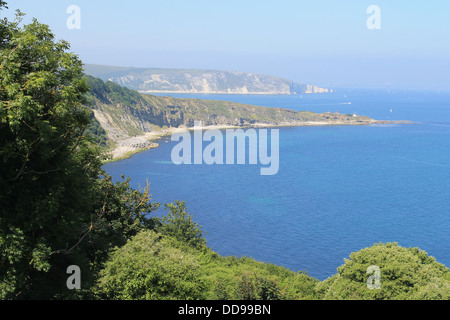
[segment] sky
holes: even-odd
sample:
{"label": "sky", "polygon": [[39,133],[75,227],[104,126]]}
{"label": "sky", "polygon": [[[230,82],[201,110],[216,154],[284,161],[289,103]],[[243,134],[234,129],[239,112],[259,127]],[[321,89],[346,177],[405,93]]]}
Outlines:
{"label": "sky", "polygon": [[[0,14],[12,17],[15,10],[19,9],[26,14],[25,24],[33,17],[50,26],[56,37],[70,42],[72,51],[78,54],[84,63],[132,67],[184,68],[226,70],[261,73],[287,78],[297,82],[310,83],[329,88],[365,88],[439,90],[450,90],[450,1],[434,0],[425,1],[409,0],[298,0],[294,1],[284,0],[229,0],[225,1],[201,0],[129,0],[125,1],[85,0],[6,0],[10,9]],[[71,20],[73,12],[66,12],[70,5],[76,5],[80,9],[79,28],[72,29],[67,26],[67,20]],[[379,13],[367,9],[373,5],[377,6]]]}

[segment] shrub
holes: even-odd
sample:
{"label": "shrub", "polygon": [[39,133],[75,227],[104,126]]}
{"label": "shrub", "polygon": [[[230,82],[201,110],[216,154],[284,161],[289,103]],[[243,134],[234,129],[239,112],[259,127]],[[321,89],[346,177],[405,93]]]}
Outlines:
{"label": "shrub", "polygon": [[199,265],[193,255],[171,246],[163,236],[153,231],[143,231],[122,247],[115,250],[111,255],[105,267],[100,273],[100,279],[95,290],[99,296],[108,299],[133,300],[184,300],[201,299],[204,286],[200,278]]}
{"label": "shrub", "polygon": [[[338,273],[332,277],[320,283],[317,287],[318,292],[322,294],[324,299],[334,299],[367,300],[371,299],[382,300],[401,299],[399,300],[433,298],[450,299],[450,270],[430,256],[424,251],[417,248],[404,248],[395,243],[380,243],[351,254],[349,259],[345,259],[345,264],[338,268]],[[369,289],[367,285],[368,276],[367,270],[370,265],[379,266],[381,274],[380,289]]]}

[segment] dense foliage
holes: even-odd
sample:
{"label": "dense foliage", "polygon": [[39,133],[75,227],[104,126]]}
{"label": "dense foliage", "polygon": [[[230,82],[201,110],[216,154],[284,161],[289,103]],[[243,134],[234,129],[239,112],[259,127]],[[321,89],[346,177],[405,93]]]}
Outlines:
{"label": "dense foliage", "polygon": [[57,42],[48,27],[35,21],[22,27],[20,11],[13,22],[5,18],[0,21],[0,248],[0,299],[50,298],[72,296],[66,287],[66,268],[71,265],[79,265],[83,271],[83,279],[88,287],[110,248],[123,243],[151,221],[143,215],[150,212],[157,206],[150,203],[147,189],[142,192],[131,189],[127,180],[115,185],[101,170],[102,157],[98,147],[85,133],[91,122],[91,111],[87,108],[84,96],[89,89],[83,76],[82,64],[76,55],[67,52],[69,44],[63,41]]}
{"label": "dense foliage", "polygon": [[98,288],[101,296],[108,299],[150,299],[155,300],[178,299],[202,299],[203,285],[201,279],[201,275],[198,271],[199,265],[194,256],[173,246],[163,237],[152,231],[145,231],[137,235],[134,239],[112,253],[111,258],[106,265],[105,269],[101,271],[101,277]]}
{"label": "dense foliage", "polygon": [[[417,248],[404,248],[395,243],[379,244],[370,247],[351,254],[350,259],[346,259],[344,265],[338,268],[338,273],[332,277],[324,281],[317,287],[325,299],[340,299],[363,300],[374,299],[378,300],[409,299],[450,299],[450,269],[437,262],[424,251]],[[366,281],[368,279],[367,268],[372,265],[380,267],[380,289],[368,289]]]}
{"label": "dense foliage", "polygon": [[95,102],[94,98],[98,99],[101,103],[107,103],[120,104],[128,106],[136,106],[141,105],[146,103],[143,96],[136,91],[120,86],[110,81],[103,82],[101,79],[86,75],[85,77],[88,82],[90,87],[90,91],[86,95],[87,100],[91,103]]}
{"label": "dense foliage", "polygon": [[109,142],[106,131],[104,129],[95,117],[93,112],[91,112],[90,115],[91,120],[89,126],[87,127],[85,131],[85,135],[86,137],[90,137],[93,141],[94,143],[102,147],[108,147],[109,143]]}

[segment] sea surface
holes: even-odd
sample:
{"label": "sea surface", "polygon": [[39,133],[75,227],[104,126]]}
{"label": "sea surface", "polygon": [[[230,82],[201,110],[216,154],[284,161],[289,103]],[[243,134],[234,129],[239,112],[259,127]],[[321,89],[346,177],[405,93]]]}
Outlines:
{"label": "sea surface", "polygon": [[[174,165],[171,160],[172,149],[177,143],[167,138],[160,141],[160,147],[134,155],[132,158],[107,164],[104,168],[118,181],[121,174],[131,177],[133,187],[145,185],[146,179],[150,181],[154,201],[162,203],[184,200],[195,221],[203,226],[209,246],[219,254],[251,257],[257,260],[283,266],[296,271],[304,271],[320,280],[330,277],[351,253],[380,242],[397,242],[404,247],[420,247],[446,266],[450,265],[450,92],[431,92],[338,90],[330,94],[285,96],[281,95],[198,95],[179,94],[171,96],[234,101],[255,105],[321,112],[357,113],[381,120],[411,120],[413,124],[350,126],[287,127],[279,129],[279,173],[272,176],[260,176],[261,165]],[[165,214],[161,208],[156,215]]]}

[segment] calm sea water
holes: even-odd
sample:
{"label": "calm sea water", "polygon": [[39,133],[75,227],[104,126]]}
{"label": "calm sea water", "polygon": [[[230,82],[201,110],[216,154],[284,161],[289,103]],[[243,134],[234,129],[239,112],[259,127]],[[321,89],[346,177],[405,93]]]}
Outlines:
{"label": "calm sea water", "polygon": [[126,160],[108,164],[104,167],[116,180],[122,174],[132,177],[133,186],[144,185],[147,178],[150,182],[154,201],[163,203],[179,200],[185,200],[196,221],[204,227],[209,246],[220,254],[252,257],[260,261],[269,262],[295,270],[305,271],[321,280],[331,276],[351,253],[379,242],[396,242],[405,247],[418,247],[426,251],[440,262],[450,266],[450,182],[450,93],[365,91],[343,91],[330,94],[294,96],[210,95],[174,95],[180,97],[228,100],[264,106],[323,112],[355,113],[388,120],[410,120],[417,123],[407,125],[300,127],[280,129],[280,170],[275,176],[260,176],[260,165],[175,165],[171,163],[171,150],[176,143],[166,139],[161,141],[159,148],[140,153]]}

